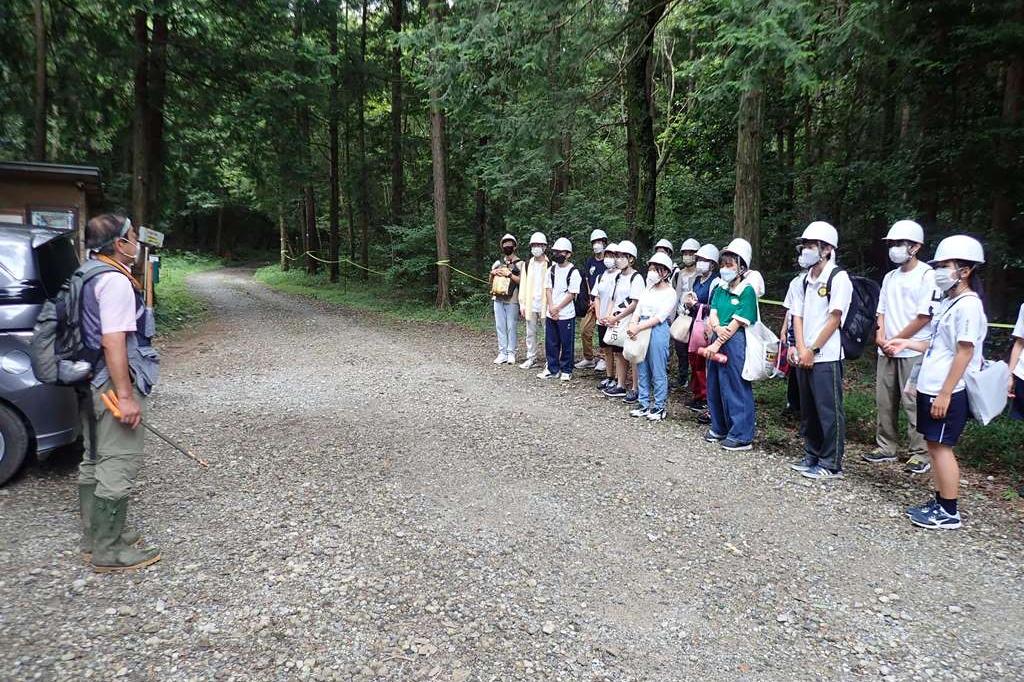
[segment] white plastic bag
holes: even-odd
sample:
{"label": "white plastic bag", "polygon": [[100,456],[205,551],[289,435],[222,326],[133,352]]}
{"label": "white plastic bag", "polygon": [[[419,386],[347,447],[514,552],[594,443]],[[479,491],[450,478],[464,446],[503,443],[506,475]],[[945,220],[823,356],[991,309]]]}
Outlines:
{"label": "white plastic bag", "polygon": [[983,360],[980,369],[974,371],[968,370],[965,374],[965,379],[969,408],[973,417],[982,424],[986,425],[1001,414],[1005,408],[1007,401],[1007,386],[1009,381],[1010,371],[1008,365],[1002,361],[993,361]]}
{"label": "white plastic bag", "polygon": [[748,381],[758,381],[778,376],[780,373],[776,366],[778,361],[779,347],[779,340],[768,327],[759,320],[753,324],[745,327],[746,348],[743,368],[741,374],[742,378]]}

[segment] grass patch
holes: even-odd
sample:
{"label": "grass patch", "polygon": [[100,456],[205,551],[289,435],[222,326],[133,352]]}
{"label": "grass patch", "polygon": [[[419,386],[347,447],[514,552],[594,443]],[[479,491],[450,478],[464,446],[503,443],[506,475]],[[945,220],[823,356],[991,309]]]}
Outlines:
{"label": "grass patch", "polygon": [[[493,332],[494,327],[491,301],[486,293],[477,294],[457,304],[449,311],[442,311],[394,284],[383,282],[379,277],[369,281],[343,278],[340,283],[329,283],[326,274],[310,277],[298,269],[282,272],[277,264],[260,268],[254,276],[257,280],[278,290],[356,309],[377,312],[393,319],[451,323],[481,332]],[[956,451],[961,461],[982,470],[1008,472],[1018,483],[1024,476],[1024,422],[1015,422],[1003,416],[986,426],[970,421]],[[874,446],[876,415],[874,387],[875,379],[875,356],[868,352],[862,357],[846,363],[844,387],[848,443],[866,448]],[[786,404],[786,381],[772,380],[754,383],[759,434],[765,444],[776,449],[794,448],[800,451],[796,420],[786,421],[780,416]]]}
{"label": "grass patch", "polygon": [[167,253],[162,256],[159,278],[155,288],[157,329],[162,334],[172,332],[200,319],[205,315],[207,309],[204,303],[190,293],[186,285],[186,279],[189,275],[219,267],[222,263],[212,256],[188,252]]}
{"label": "grass patch", "polygon": [[375,312],[394,319],[427,322],[442,322],[455,324],[479,331],[493,330],[492,305],[489,295],[480,293],[458,302],[449,310],[441,310],[409,292],[400,285],[382,281],[379,276],[372,275],[369,281],[343,278],[337,283],[331,283],[326,273],[311,277],[298,268],[283,272],[278,265],[270,265],[256,270],[255,279],[282,292],[304,296],[318,300],[357,309]]}

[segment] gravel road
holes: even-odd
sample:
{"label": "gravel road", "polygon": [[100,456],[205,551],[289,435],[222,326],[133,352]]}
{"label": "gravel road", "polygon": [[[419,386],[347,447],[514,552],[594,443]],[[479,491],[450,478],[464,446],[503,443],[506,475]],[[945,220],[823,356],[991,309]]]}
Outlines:
{"label": "gravel road", "polygon": [[328,679],[447,680],[1024,680],[1024,524],[1016,514],[966,488],[964,530],[942,533],[913,529],[901,511],[925,494],[925,484],[909,483],[894,469],[882,475],[851,463],[845,482],[805,481],[785,468],[790,457],[766,452],[724,453],[704,443],[689,416],[655,424],[630,420],[622,406],[598,397],[590,380],[544,383],[523,369],[493,366],[492,339],[441,325],[404,325],[270,292],[240,269],[199,274],[192,286],[211,303],[213,318],[203,328],[165,343],[164,382],[152,401],[151,421],[189,443],[212,463],[206,472],[152,440],[130,520],[164,550],[161,563],[131,576],[93,575],[79,560],[74,463],[65,459],[43,463],[0,491],[0,679],[254,680]]}

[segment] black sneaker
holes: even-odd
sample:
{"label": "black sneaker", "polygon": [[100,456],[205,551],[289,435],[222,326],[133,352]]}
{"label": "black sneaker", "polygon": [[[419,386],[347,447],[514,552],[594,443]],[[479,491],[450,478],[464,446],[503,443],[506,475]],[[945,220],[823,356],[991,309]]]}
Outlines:
{"label": "black sneaker", "polygon": [[625,393],[622,398],[622,402],[628,404],[632,404],[638,402],[638,392],[630,390]]}
{"label": "black sneaker", "polygon": [[598,391],[603,391],[615,385],[616,383],[614,379],[606,378],[600,382],[597,386]]}
{"label": "black sneaker", "polygon": [[744,443],[734,440],[730,438],[726,438],[720,442],[722,448],[729,451],[737,451],[752,450],[752,444],[748,442]]}
{"label": "black sneaker", "polygon": [[711,425],[711,419],[709,411],[705,411],[698,415],[697,420],[698,423],[704,425]]}
{"label": "black sneaker", "polygon": [[697,413],[701,413],[707,409],[707,405],[706,401],[697,399],[692,399],[686,403],[686,407],[691,411]]}
{"label": "black sneaker", "polygon": [[611,387],[606,389],[602,393],[606,396],[611,399],[621,398],[627,394],[626,388],[615,385]]}
{"label": "black sneaker", "polygon": [[897,458],[895,454],[888,453],[880,449],[877,449],[865,454],[861,456],[863,460],[870,463],[881,463],[895,461]]}
{"label": "black sneaker", "polygon": [[647,412],[646,418],[650,421],[661,421],[667,419],[667,409],[656,410],[652,408]]}
{"label": "black sneaker", "polygon": [[703,437],[706,442],[713,443],[718,443],[724,440],[726,436],[720,436],[709,429],[704,435]]}
{"label": "black sneaker", "polygon": [[641,417],[646,417],[650,411],[650,408],[640,406],[630,411],[630,416],[638,418]]}
{"label": "black sneaker", "polygon": [[808,471],[817,466],[817,458],[810,455],[805,455],[802,459],[789,465],[792,470],[802,473]]}

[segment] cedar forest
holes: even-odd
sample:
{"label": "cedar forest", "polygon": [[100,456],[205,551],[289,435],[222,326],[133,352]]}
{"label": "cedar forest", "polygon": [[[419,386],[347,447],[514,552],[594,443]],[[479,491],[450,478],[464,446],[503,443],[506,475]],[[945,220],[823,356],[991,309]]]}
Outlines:
{"label": "cedar forest", "polygon": [[246,249],[282,252],[282,265],[357,279],[371,269],[443,306],[483,292],[438,261],[478,274],[486,272],[501,234],[571,236],[582,259],[591,228],[634,238],[644,252],[660,237],[724,244],[733,234],[748,238],[775,295],[795,269],[793,239],[810,219],[827,219],[839,228],[841,263],[877,278],[889,267],[880,239],[894,220],[910,216],[925,225],[930,249],[948,233],[971,232],[986,243],[990,318],[1004,320],[1014,314],[1024,289],[1020,240],[1024,0],[248,0],[9,0],[0,11],[5,47],[0,52],[0,157],[98,165],[104,174],[106,202],[167,233],[175,246],[226,255]]}

